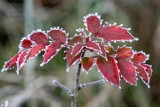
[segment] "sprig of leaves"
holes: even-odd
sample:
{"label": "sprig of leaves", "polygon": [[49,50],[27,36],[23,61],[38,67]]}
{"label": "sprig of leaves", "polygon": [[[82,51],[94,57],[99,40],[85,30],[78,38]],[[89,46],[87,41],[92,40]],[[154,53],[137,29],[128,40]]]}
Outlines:
{"label": "sprig of leaves", "polygon": [[[5,71],[13,68],[17,65],[17,74],[19,74],[19,70],[31,59],[36,57],[38,55],[43,51],[45,52],[43,56],[43,61],[40,66],[42,66],[48,63],[63,47],[67,47],[66,53],[66,57],[63,59],[66,59],[68,67],[79,61],[86,72],[88,72],[93,65],[96,64],[98,69],[106,80],[115,85],[120,87],[121,76],[128,83],[132,85],[137,85],[137,74],[141,78],[144,83],[149,87],[150,79],[152,74],[152,70],[151,66],[145,63],[150,57],[143,52],[137,52],[126,46],[120,47],[116,49],[111,45],[111,42],[131,42],[139,39],[132,36],[129,32],[130,28],[123,28],[122,26],[114,24],[112,25],[102,21],[99,15],[96,13],[94,14],[90,14],[84,17],[84,24],[86,27],[86,31],[83,29],[77,29],[77,34],[73,37],[69,38],[67,33],[61,28],[57,27],[53,28],[46,32],[40,30],[34,31],[26,37],[22,38],[20,42],[19,48],[19,52],[14,56],[7,61],[4,65],[2,71]],[[87,51],[94,54],[94,56],[82,56],[83,51]]]}

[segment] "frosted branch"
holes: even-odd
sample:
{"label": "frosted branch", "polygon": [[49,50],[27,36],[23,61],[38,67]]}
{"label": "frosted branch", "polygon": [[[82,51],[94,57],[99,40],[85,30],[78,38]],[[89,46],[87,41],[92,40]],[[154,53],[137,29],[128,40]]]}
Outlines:
{"label": "frosted branch", "polygon": [[80,84],[80,88],[83,88],[94,85],[105,83],[105,79],[101,79],[101,80],[91,82],[83,84]]}
{"label": "frosted branch", "polygon": [[58,86],[62,89],[68,94],[71,96],[73,96],[73,92],[68,88],[67,87],[56,80],[53,80],[52,83]]}

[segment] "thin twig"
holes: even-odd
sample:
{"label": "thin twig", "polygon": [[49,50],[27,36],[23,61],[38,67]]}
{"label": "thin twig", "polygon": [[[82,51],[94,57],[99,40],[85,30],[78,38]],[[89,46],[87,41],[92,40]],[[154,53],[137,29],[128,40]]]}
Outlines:
{"label": "thin twig", "polygon": [[[76,76],[76,92],[78,93],[80,90],[80,78],[81,68],[82,66],[80,62],[79,63],[79,64]],[[85,49],[82,53],[82,56],[81,57],[83,58],[85,54],[86,50]]]}
{"label": "thin twig", "polygon": [[77,93],[80,89],[79,85],[80,86],[79,80],[80,82],[80,79],[81,67],[82,66],[80,62],[79,64],[78,71],[77,70],[76,79],[76,91]]}
{"label": "thin twig", "polygon": [[67,87],[56,80],[53,80],[52,83],[55,84],[65,91],[65,92],[71,96],[73,96],[73,92],[68,88]]}
{"label": "thin twig", "polygon": [[83,88],[94,85],[105,83],[105,79],[100,79],[102,80],[99,80],[87,83],[84,84],[80,84],[80,88]]}
{"label": "thin twig", "polygon": [[[75,79],[76,77],[75,81],[76,83],[75,84],[75,88],[72,98],[71,96],[72,102],[71,103],[71,107],[76,107],[77,103],[77,97],[79,92],[81,88],[80,87],[80,78],[81,68],[82,66],[80,62],[79,61],[78,69],[76,75]],[[84,57],[86,50],[85,50],[82,52],[82,56],[80,57]]]}

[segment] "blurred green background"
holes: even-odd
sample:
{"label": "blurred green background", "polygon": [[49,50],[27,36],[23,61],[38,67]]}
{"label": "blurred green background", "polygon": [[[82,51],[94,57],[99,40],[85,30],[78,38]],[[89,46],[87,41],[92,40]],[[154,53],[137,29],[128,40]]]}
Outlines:
{"label": "blurred green background", "polygon": [[[142,50],[150,55],[150,60],[146,63],[153,65],[153,69],[154,71],[151,80],[151,87],[149,90],[139,78],[138,85],[135,87],[128,84],[122,80],[122,89],[120,89],[107,83],[100,85],[93,86],[82,89],[78,98],[78,107],[160,107],[160,0],[0,0],[0,68],[2,68],[4,62],[17,53],[20,39],[36,29],[48,30],[50,27],[59,26],[63,28],[68,32],[70,37],[74,35],[76,28],[83,28],[83,16],[92,13],[98,12],[101,16],[103,20],[112,24],[116,21],[119,25],[123,23],[124,27],[130,27],[132,28],[131,32],[134,36],[139,38],[139,42],[128,43],[124,43],[128,46],[132,46],[134,50],[138,51]],[[54,86],[51,82],[54,78],[72,89],[73,89],[75,72],[78,65],[72,66],[69,73],[66,72],[66,61],[63,60],[64,54],[62,50],[56,57],[43,67],[38,66],[42,61],[42,55],[39,55],[37,59],[30,60],[28,64],[21,70],[20,75],[16,76],[15,69],[0,74],[0,104],[9,99],[10,107],[70,107],[71,98],[58,87]],[[81,83],[84,83],[100,79],[101,77],[100,73],[97,73],[97,68],[94,66],[87,76],[83,71],[81,77]],[[122,43],[117,45],[123,45]]]}

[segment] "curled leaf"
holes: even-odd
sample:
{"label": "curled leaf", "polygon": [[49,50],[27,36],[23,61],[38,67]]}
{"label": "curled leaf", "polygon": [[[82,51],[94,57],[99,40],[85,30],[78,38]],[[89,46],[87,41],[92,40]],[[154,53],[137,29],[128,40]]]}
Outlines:
{"label": "curled leaf", "polygon": [[107,61],[105,58],[99,57],[98,57],[96,62],[97,64],[97,66],[100,71],[107,80],[114,84],[118,86],[120,85],[120,79],[118,71],[119,70],[116,63],[115,59],[113,57],[109,56]]}
{"label": "curled leaf", "polygon": [[19,48],[23,48],[26,49],[31,48],[32,44],[31,40],[27,38],[23,38],[20,43]]}
{"label": "curled leaf", "polygon": [[89,57],[83,57],[81,63],[83,68],[87,71],[92,67],[94,60],[93,58]]}
{"label": "curled leaf", "polygon": [[112,46],[108,45],[104,45],[104,49],[105,49],[108,55],[112,55],[115,54],[115,51]]}

